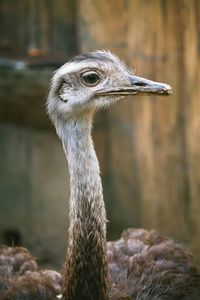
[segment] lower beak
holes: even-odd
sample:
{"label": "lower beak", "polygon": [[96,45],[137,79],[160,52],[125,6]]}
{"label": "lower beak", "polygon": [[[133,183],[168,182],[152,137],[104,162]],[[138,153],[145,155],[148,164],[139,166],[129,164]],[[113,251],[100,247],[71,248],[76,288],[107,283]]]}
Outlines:
{"label": "lower beak", "polygon": [[129,84],[123,87],[116,88],[112,90],[105,91],[103,94],[106,95],[120,95],[124,96],[141,94],[142,95],[148,94],[159,95],[167,96],[172,94],[172,90],[170,86],[166,84],[153,81],[140,77],[131,75],[129,78]]}

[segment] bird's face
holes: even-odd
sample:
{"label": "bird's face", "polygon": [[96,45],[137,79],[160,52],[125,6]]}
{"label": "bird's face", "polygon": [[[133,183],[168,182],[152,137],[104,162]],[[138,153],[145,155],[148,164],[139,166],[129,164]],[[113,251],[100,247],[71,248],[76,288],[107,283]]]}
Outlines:
{"label": "bird's face", "polygon": [[54,75],[52,80],[52,84],[47,102],[48,112],[52,118],[60,116],[66,120],[70,118],[80,118],[84,115],[92,113],[100,108],[107,107],[116,102],[116,101],[125,97],[139,94],[144,95],[144,94],[167,95],[171,94],[171,87],[168,85],[148,80],[134,75],[132,71],[115,56],[109,52],[101,51],[98,51],[87,54],[78,56],[73,59],[61,67]]}

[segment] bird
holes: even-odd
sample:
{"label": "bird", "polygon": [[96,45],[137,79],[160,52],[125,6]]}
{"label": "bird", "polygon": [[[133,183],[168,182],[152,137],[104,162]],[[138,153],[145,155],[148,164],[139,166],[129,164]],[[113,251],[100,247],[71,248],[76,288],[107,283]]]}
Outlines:
{"label": "bird", "polygon": [[135,75],[133,71],[115,55],[108,51],[100,50],[91,52],[78,55],[73,58],[55,72],[52,79],[46,105],[48,114],[55,127],[58,136],[61,140],[67,161],[70,178],[69,219],[68,246],[65,262],[63,268],[63,277],[62,300],[162,300],[189,299],[195,300],[200,299],[200,274],[198,269],[194,266],[190,252],[182,245],[168,238],[163,237],[154,231],[142,229],[126,229],[119,240],[111,242],[106,242],[106,228],[107,220],[99,165],[91,135],[94,116],[98,110],[109,107],[118,101],[138,95],[150,94],[167,96],[173,94],[170,85],[149,80]]}
{"label": "bird", "polygon": [[98,50],[76,56],[58,69],[53,75],[46,103],[47,112],[62,143],[66,157],[70,176],[69,221],[68,244],[66,257],[61,274],[55,271],[40,269],[36,260],[25,247],[16,247],[0,246],[0,300],[54,300],[58,299],[67,300],[172,300],[180,299],[187,300],[195,300],[200,299],[200,273],[193,263],[192,256],[184,246],[151,230],[127,228],[118,240],[107,242],[106,237],[106,228],[107,220],[99,165],[91,135],[94,116],[98,110],[108,107],[120,100],[140,94],[170,95],[172,91],[169,85],[152,81],[136,76],[132,70],[115,55],[108,51]]}
{"label": "bird", "polygon": [[36,300],[34,299],[43,300],[56,300],[61,291],[62,279],[61,274],[56,271],[52,270],[42,270],[39,268],[35,258],[34,258],[26,248],[22,247],[12,247],[1,245],[0,248],[0,300]]}

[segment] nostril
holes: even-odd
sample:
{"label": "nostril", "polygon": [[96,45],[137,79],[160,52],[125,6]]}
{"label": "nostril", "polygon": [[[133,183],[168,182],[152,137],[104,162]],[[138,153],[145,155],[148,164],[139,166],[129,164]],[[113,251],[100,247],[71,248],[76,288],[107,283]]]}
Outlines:
{"label": "nostril", "polygon": [[146,86],[146,83],[142,82],[137,82],[133,85],[140,86]]}

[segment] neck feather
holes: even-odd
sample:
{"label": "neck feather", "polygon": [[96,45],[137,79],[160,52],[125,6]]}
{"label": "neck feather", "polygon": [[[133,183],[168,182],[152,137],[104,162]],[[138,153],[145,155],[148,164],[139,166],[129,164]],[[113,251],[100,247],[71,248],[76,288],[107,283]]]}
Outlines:
{"label": "neck feather", "polygon": [[70,177],[70,194],[69,209],[70,213],[69,242],[68,250],[64,269],[65,275],[63,294],[65,300],[108,300],[107,288],[108,278],[107,272],[106,249],[106,215],[103,198],[102,187],[98,162],[91,137],[91,133],[92,121],[87,119],[67,122],[60,126],[59,133],[62,139],[64,150],[67,158]]}

